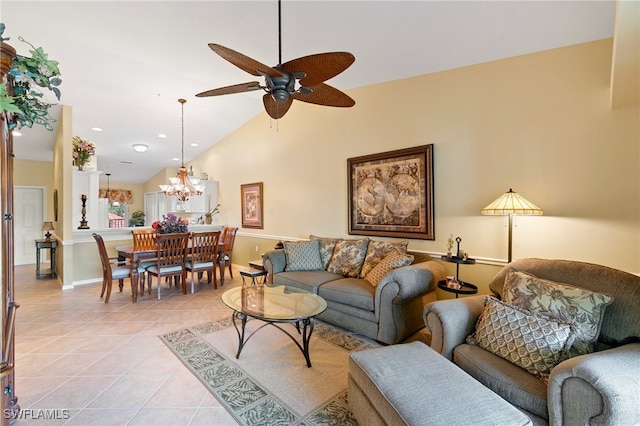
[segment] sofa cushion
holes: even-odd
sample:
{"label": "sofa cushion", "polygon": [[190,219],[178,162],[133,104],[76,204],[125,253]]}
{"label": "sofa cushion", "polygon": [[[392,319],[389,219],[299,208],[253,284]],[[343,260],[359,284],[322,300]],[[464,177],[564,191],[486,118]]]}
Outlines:
{"label": "sofa cushion", "polygon": [[516,305],[535,313],[540,313],[551,316],[560,320],[573,323],[576,329],[576,337],[572,347],[571,355],[580,355],[589,353],[593,351],[593,345],[598,339],[606,307],[613,301],[612,297],[606,294],[592,291],[566,284],[539,278],[529,273],[516,271],[512,269],[507,274],[504,285],[503,298],[505,302]]}
{"label": "sofa cushion", "polygon": [[320,254],[320,243],[317,239],[313,241],[308,241],[284,242],[284,249],[286,257],[286,264],[285,271],[302,271],[319,270],[323,269]]}
{"label": "sofa cushion", "polygon": [[399,253],[406,253],[407,251],[408,241],[393,242],[373,241],[372,239],[369,243],[366,256],[360,274],[360,278],[364,278],[386,255],[392,252]]}
{"label": "sofa cushion", "polygon": [[489,295],[485,300],[483,312],[478,320],[474,334],[468,337],[467,343],[475,344],[523,368],[533,374],[546,380],[552,368],[562,361],[567,358],[567,352],[573,340],[572,326],[548,316],[540,314],[535,314],[516,306],[506,304]]}
{"label": "sofa cushion", "polygon": [[402,253],[391,252],[384,257],[375,267],[371,269],[364,279],[376,288],[381,279],[390,271],[397,268],[409,265],[413,262],[413,255]]}
{"label": "sofa cushion", "polygon": [[357,240],[344,240],[337,242],[331,259],[327,268],[327,271],[345,276],[346,277],[358,277],[364,261],[367,250],[369,239],[361,239]]}
{"label": "sofa cushion", "polygon": [[301,289],[318,295],[318,287],[328,282],[343,278],[341,275],[335,274],[322,270],[318,271],[302,271],[282,272],[278,273],[273,276],[273,285],[285,285]]}
{"label": "sofa cushion", "polygon": [[322,262],[322,269],[326,270],[333,253],[336,243],[342,240],[341,238],[329,238],[321,237],[310,235],[310,240],[318,240],[320,243],[320,254]]}
{"label": "sofa cushion", "polygon": [[326,300],[338,302],[342,304],[351,306],[369,311],[374,311],[374,303],[375,289],[365,280],[357,278],[345,278],[328,282],[319,287],[318,294]]}

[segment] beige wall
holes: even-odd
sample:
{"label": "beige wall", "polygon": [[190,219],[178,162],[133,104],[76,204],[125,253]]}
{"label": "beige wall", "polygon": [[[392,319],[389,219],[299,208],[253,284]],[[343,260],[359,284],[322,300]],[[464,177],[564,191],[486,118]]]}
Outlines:
{"label": "beige wall", "polygon": [[264,181],[264,230],[241,229],[237,242],[244,249],[234,253],[235,264],[255,257],[255,238],[267,239],[266,246],[272,246],[281,238],[306,238],[309,234],[348,237],[346,158],[425,144],[434,144],[435,182],[435,241],[410,240],[410,249],[444,254],[449,234],[463,238],[462,247],[481,262],[491,265],[488,272],[481,265],[461,267],[461,278],[483,285],[507,257],[507,218],[480,216],[480,210],[511,187],[546,211],[543,217],[516,217],[513,248],[514,257],[564,258],[603,264],[635,273],[640,273],[640,129],[638,104],[611,110],[608,101],[613,41],[609,39],[352,90],[348,92],[358,103],[351,109],[329,108],[297,102],[277,124],[261,113],[190,164],[196,169],[209,171],[210,178],[219,181],[220,223],[240,226],[240,184]]}
{"label": "beige wall", "polygon": [[18,186],[36,186],[45,188],[46,210],[44,217],[44,221],[54,221],[53,193],[54,183],[52,177],[54,173],[53,162],[40,161],[22,160],[14,159],[14,184]]}

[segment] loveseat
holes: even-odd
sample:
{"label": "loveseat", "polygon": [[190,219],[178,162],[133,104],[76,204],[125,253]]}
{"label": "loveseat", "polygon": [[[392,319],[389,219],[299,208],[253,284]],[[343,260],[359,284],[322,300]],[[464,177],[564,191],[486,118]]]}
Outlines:
{"label": "loveseat", "polygon": [[284,242],[284,248],[267,252],[263,256],[263,264],[268,273],[268,281],[273,284],[296,287],[319,295],[325,299],[328,307],[318,318],[323,321],[361,334],[386,344],[398,343],[424,327],[423,311],[439,280],[444,279],[446,273],[445,268],[426,254],[415,252],[407,252],[407,242],[385,242],[362,239],[323,238],[312,236],[309,241]]}
{"label": "loveseat", "polygon": [[640,425],[640,277],[604,266],[574,261],[534,259],[521,259],[510,263],[497,274],[489,285],[494,297],[478,296],[433,302],[425,307],[425,321],[432,336],[431,347],[490,389],[524,412],[537,424],[568,425]]}

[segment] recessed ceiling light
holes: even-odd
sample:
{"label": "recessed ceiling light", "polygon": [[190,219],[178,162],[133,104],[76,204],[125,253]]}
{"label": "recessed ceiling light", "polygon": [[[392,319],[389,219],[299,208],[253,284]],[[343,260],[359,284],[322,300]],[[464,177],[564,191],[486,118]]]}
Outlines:
{"label": "recessed ceiling light", "polygon": [[159,135],[158,133],[158,138],[167,138],[167,135],[162,133],[160,133]]}
{"label": "recessed ceiling light", "polygon": [[103,130],[103,129],[99,127],[92,127],[91,130],[98,132],[104,131]]}
{"label": "recessed ceiling light", "polygon": [[180,161],[180,159],[176,157],[175,157],[171,159],[175,161]]}
{"label": "recessed ceiling light", "polygon": [[141,153],[147,151],[148,149],[148,145],[144,144],[137,143],[132,145],[134,150],[137,152]]}
{"label": "recessed ceiling light", "polygon": [[195,147],[199,146],[198,143],[191,143],[190,146]]}
{"label": "recessed ceiling light", "polygon": [[13,130],[12,133],[12,135],[17,137],[22,136],[22,133],[16,130]]}

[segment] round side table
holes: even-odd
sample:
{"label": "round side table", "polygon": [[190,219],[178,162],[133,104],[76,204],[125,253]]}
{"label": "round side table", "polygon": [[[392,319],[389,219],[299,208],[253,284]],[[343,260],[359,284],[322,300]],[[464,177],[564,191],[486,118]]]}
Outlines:
{"label": "round side table", "polygon": [[467,295],[476,294],[478,291],[478,287],[470,283],[459,281],[461,285],[459,289],[447,287],[446,280],[442,280],[438,282],[438,288],[448,292],[455,293],[457,299],[460,294]]}

